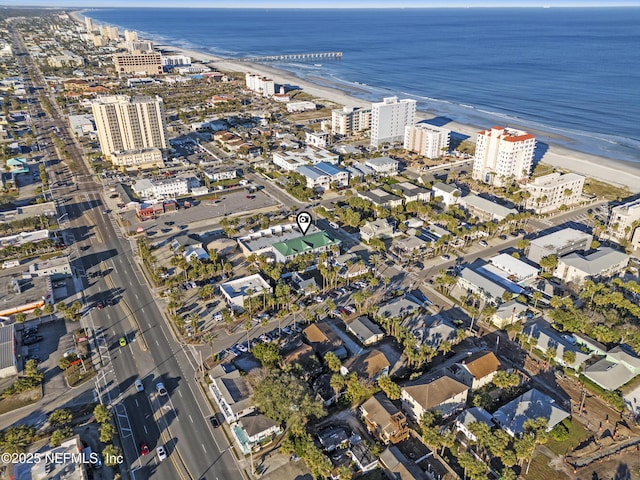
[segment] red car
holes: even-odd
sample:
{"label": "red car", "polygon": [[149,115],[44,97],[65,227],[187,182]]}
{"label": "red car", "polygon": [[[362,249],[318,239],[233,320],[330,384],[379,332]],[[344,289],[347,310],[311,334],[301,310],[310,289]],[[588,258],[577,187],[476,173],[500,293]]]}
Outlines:
{"label": "red car", "polygon": [[140,446],[140,451],[141,455],[146,455],[149,453],[149,449],[147,444],[144,441]]}

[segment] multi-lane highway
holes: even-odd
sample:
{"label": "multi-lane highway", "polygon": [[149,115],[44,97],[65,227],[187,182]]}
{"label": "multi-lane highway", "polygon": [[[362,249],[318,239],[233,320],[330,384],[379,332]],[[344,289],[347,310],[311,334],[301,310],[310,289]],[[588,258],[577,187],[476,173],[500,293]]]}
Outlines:
{"label": "multi-lane highway", "polygon": [[[88,314],[93,325],[104,329],[103,337],[109,350],[109,360],[104,359],[102,399],[111,403],[119,426],[128,469],[135,478],[186,479],[243,479],[222,430],[212,428],[209,418],[212,413],[195,379],[196,372],[194,359],[188,358],[181,345],[174,340],[135,260],[129,240],[122,237],[109,214],[105,214],[100,187],[90,180],[91,174],[83,160],[81,151],[60,115],[43,120],[43,125],[56,127],[64,139],[72,161],[76,164],[79,178],[87,179],[77,184],[77,189],[66,193],[68,200],[60,204],[60,217],[65,217],[66,230],[76,241],[70,248],[75,271],[80,273],[84,300],[89,308],[102,304],[105,308],[92,308]],[[29,68],[34,89],[47,88],[37,67],[28,56],[18,32],[14,31],[13,38],[18,53]],[[160,462],[154,448],[164,444],[168,454],[168,459]],[[68,175],[65,165],[51,162],[53,170]],[[157,382],[163,382],[168,392],[164,397],[155,390]],[[144,442],[150,449],[149,455],[141,455],[139,445]],[[142,380],[145,390],[139,393],[133,384],[138,379]],[[126,338],[126,346],[120,346],[120,338]],[[60,112],[54,104],[52,112]],[[112,298],[115,305],[107,306]]]}

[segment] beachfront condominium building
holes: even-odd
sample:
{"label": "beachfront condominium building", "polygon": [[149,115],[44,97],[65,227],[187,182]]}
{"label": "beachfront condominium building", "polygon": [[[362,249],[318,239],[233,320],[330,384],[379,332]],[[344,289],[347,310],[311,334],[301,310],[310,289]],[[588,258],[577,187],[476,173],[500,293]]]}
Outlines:
{"label": "beachfront condominium building", "polygon": [[332,110],[332,134],[337,135],[352,135],[362,131],[370,129],[371,125],[371,109],[358,108],[345,106],[341,109]]}
{"label": "beachfront condominium building", "polygon": [[384,142],[393,142],[403,140],[406,126],[415,124],[416,104],[416,100],[406,99],[398,100],[398,97],[387,97],[381,102],[373,103],[371,110],[371,146],[377,146]]}
{"label": "beachfront condominium building", "polygon": [[266,97],[275,95],[275,82],[271,79],[257,74],[247,73],[245,77],[246,83],[247,88],[252,91],[260,94]]}
{"label": "beachfront condominium building", "polygon": [[113,152],[122,152],[155,148],[164,149],[168,148],[166,124],[162,99],[158,97],[153,98],[141,96],[116,95],[100,97],[92,102],[92,109],[102,153],[107,157],[111,157]]}
{"label": "beachfront condominium building", "polygon": [[132,54],[150,54],[154,53],[153,42],[146,40],[139,40],[135,40],[127,41],[126,43],[128,51]]}
{"label": "beachfront condominium building", "polygon": [[119,32],[117,27],[113,26],[100,26],[99,31],[100,29],[100,35],[113,41],[117,41],[119,38]]}
{"label": "beachfront condominium building", "polygon": [[476,148],[473,167],[473,178],[480,181],[502,187],[509,179],[519,180],[528,178],[531,170],[536,142],[535,137],[527,132],[495,126],[488,130],[482,131],[477,134]]}
{"label": "beachfront condominium building", "polygon": [[85,23],[86,33],[92,33],[94,30],[94,26],[91,18],[87,17],[85,17]]}
{"label": "beachfront condominium building", "polygon": [[640,227],[640,199],[620,205],[612,208],[608,226],[608,233],[614,237],[620,239],[630,239],[638,227]]}
{"label": "beachfront condominium building", "polygon": [[559,209],[562,205],[569,206],[578,203],[582,195],[585,180],[584,176],[573,173],[563,174],[557,172],[538,177],[522,187],[531,195],[526,201],[525,208],[534,210],[535,213],[545,213]]}
{"label": "beachfront condominium building", "polygon": [[166,55],[168,56],[162,55],[162,63],[164,67],[171,68],[179,66],[184,66],[191,65],[192,60],[190,56],[182,55]]}
{"label": "beachfront condominium building", "polygon": [[124,33],[125,42],[133,42],[138,40],[138,35],[136,31],[133,31],[125,30]]}
{"label": "beachfront condominium building", "polygon": [[435,159],[440,157],[449,149],[450,131],[446,129],[426,124],[419,124],[415,125],[408,125],[405,127],[404,140],[404,149],[409,151],[414,152],[431,159]]}
{"label": "beachfront condominium building", "polygon": [[138,54],[116,54],[113,58],[117,74],[128,74],[157,75],[162,74],[163,70],[160,53],[142,53]]}

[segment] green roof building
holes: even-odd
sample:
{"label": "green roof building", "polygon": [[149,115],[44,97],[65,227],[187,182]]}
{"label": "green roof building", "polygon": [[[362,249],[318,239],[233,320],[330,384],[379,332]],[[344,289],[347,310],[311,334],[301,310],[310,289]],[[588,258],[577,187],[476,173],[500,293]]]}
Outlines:
{"label": "green roof building", "polygon": [[276,243],[272,246],[277,262],[285,262],[290,260],[299,255],[309,253],[317,254],[321,252],[330,250],[333,245],[339,246],[342,242],[338,239],[331,238],[325,231],[320,231],[306,236],[302,236]]}

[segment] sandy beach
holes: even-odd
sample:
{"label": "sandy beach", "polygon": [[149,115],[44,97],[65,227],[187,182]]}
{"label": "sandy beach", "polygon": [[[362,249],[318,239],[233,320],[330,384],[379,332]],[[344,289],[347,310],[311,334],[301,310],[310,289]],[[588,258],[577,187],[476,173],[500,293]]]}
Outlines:
{"label": "sandy beach", "polygon": [[[572,150],[562,145],[562,138],[547,132],[536,132],[523,125],[518,127],[527,130],[539,138],[543,137],[551,141],[539,146],[538,151],[544,152],[540,157],[540,161],[563,170],[569,170],[599,180],[619,186],[625,186],[633,193],[640,193],[640,164],[611,159]],[[277,84],[298,86],[307,93],[319,99],[323,99],[341,105],[363,107],[370,107],[370,102],[351,96],[337,88],[333,88],[315,84],[305,80],[288,71],[276,68],[270,65],[228,60],[200,52],[167,45],[157,45],[157,47],[190,56],[192,60],[207,63],[211,67],[223,72],[249,72],[263,75],[273,79]],[[477,132],[491,127],[493,125],[469,125],[457,123],[453,120],[444,126],[452,131],[468,137],[474,142]],[[427,122],[436,116],[419,110],[417,116],[418,120]],[[73,12],[72,16],[79,22],[84,22],[82,12]]]}

